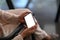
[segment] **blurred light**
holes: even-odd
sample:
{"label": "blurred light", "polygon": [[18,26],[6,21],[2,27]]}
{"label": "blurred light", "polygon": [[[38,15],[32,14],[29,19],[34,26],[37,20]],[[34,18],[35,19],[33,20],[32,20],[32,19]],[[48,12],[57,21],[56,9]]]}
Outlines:
{"label": "blurred light", "polygon": [[7,4],[6,1],[7,0],[0,0],[0,9],[7,10],[9,9]]}
{"label": "blurred light", "polygon": [[30,3],[29,5],[29,9],[30,7],[32,10],[33,6],[33,3]]}
{"label": "blurred light", "polygon": [[28,1],[29,0],[12,0],[14,7],[17,8],[25,7]]}

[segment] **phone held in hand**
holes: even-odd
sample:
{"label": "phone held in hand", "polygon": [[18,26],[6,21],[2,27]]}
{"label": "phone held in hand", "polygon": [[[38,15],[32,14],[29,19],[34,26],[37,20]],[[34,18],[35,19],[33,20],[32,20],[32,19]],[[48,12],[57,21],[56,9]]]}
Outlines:
{"label": "phone held in hand", "polygon": [[24,17],[27,27],[30,28],[35,25],[35,22],[31,13],[30,13]]}

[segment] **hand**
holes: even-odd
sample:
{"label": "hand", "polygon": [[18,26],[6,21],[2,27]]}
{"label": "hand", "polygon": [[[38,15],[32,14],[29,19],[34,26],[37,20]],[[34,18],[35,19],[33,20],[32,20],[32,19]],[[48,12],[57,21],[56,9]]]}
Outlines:
{"label": "hand", "polygon": [[30,13],[28,12],[24,12],[23,14],[22,12],[22,16],[21,14],[18,19],[20,23],[24,23],[25,22],[24,17]]}
{"label": "hand", "polygon": [[21,12],[19,16],[19,18],[18,18],[20,23],[24,23],[25,19],[24,21],[24,17],[30,13],[31,13],[31,11],[27,9],[23,10],[25,9],[21,10]]}
{"label": "hand", "polygon": [[34,33],[37,27],[37,23],[36,25],[31,27],[32,28],[27,28],[26,26],[25,30],[21,33],[21,35],[23,38],[30,35],[30,34]]}
{"label": "hand", "polygon": [[[7,10],[7,12],[12,13],[18,15],[18,18],[17,18],[20,23],[24,23],[24,18],[27,14],[32,13],[29,9],[13,9],[11,10]],[[16,18],[16,17],[15,16],[15,18]]]}
{"label": "hand", "polygon": [[52,39],[50,35],[48,35],[48,36],[42,39],[43,40],[51,40]]}

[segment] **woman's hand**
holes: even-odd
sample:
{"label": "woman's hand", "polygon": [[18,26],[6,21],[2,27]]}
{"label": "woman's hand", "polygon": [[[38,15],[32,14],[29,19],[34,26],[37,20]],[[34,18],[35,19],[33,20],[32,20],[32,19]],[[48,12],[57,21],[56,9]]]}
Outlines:
{"label": "woman's hand", "polygon": [[21,35],[23,38],[30,35],[30,34],[34,33],[37,27],[37,23],[36,25],[31,27],[32,28],[27,28],[26,26],[25,30],[21,33]]}
{"label": "woman's hand", "polygon": [[30,13],[32,13],[30,10],[25,8],[26,9],[16,9],[8,10],[7,12],[11,13],[9,14],[14,14],[18,16],[19,17],[14,16],[15,19],[13,20],[16,20],[16,17],[20,23],[24,23],[24,17]]}
{"label": "woman's hand", "polygon": [[19,18],[18,18],[20,23],[24,23],[24,17],[30,13],[32,12],[28,9],[24,9],[20,11],[22,12],[19,14]]}
{"label": "woman's hand", "polygon": [[23,14],[18,17],[20,18],[18,18],[20,23],[24,23],[25,20],[24,19],[25,16],[29,14],[29,12],[23,12],[25,13],[21,13]]}
{"label": "woman's hand", "polygon": [[48,35],[48,36],[42,39],[43,40],[51,40],[52,39],[50,35]]}

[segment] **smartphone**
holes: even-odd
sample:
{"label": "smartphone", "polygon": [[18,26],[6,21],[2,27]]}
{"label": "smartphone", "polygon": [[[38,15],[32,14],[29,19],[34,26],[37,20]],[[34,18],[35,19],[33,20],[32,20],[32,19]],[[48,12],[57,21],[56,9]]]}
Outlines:
{"label": "smartphone", "polygon": [[30,28],[35,25],[35,22],[31,13],[30,13],[24,17],[27,27]]}

